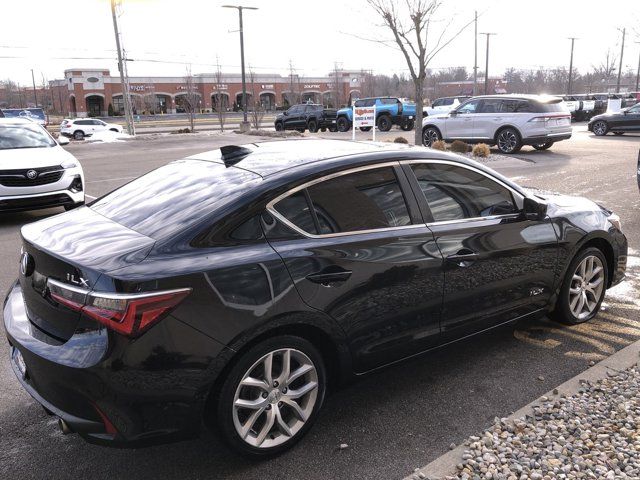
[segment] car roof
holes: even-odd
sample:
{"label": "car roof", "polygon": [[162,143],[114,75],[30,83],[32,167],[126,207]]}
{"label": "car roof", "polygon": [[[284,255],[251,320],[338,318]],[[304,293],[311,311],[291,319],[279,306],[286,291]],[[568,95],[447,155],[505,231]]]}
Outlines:
{"label": "car roof", "polygon": [[21,117],[1,117],[0,120],[0,125],[10,125],[31,124],[37,124],[37,123],[30,119]]}
{"label": "car roof", "polygon": [[[446,160],[477,168],[499,179],[524,195],[520,187],[496,172],[488,169],[479,163],[461,156],[422,147],[416,147],[404,144],[392,143],[321,139],[301,139],[297,140],[285,140],[254,143],[231,148],[246,149],[251,152],[232,165],[259,175],[264,178],[285,174],[291,174],[295,177],[308,175],[316,170],[321,170],[337,167],[346,167],[360,163],[371,163],[398,160],[417,159]],[[218,162],[224,162],[221,150],[217,149],[188,157],[188,159]]]}

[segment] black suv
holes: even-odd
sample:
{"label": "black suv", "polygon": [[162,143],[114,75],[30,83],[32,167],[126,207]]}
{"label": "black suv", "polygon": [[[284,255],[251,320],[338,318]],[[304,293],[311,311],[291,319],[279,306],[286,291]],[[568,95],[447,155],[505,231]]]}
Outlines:
{"label": "black suv", "polygon": [[295,105],[277,116],[275,120],[275,127],[276,131],[289,130],[295,130],[302,132],[308,129],[312,134],[319,130],[324,132],[328,129],[333,132],[337,131],[336,120],[337,109],[324,108],[323,105],[307,103]]}
{"label": "black suv", "polygon": [[623,279],[628,245],[617,216],[587,199],[532,193],[482,165],[465,158],[424,148],[331,140],[298,140],[224,147],[165,165],[78,209],[21,227],[23,246],[18,280],[13,284],[4,303],[4,325],[11,348],[11,364],[21,385],[50,413],[59,417],[62,430],[77,432],[90,442],[116,446],[134,446],[195,436],[204,420],[238,451],[256,457],[278,454],[300,439],[317,417],[329,385],[520,318],[538,318],[550,312],[567,323],[583,323],[598,314],[606,289]]}

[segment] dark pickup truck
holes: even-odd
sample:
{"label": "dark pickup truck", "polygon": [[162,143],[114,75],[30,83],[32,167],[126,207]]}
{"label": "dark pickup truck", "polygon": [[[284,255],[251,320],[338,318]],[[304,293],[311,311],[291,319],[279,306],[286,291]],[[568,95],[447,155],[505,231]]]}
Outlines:
{"label": "dark pickup truck", "polygon": [[319,104],[298,104],[291,107],[275,118],[275,127],[276,131],[289,130],[296,130],[303,133],[307,128],[310,132],[314,133],[319,130],[324,131],[327,129],[332,132],[337,131],[336,121],[337,115],[337,110],[325,108]]}

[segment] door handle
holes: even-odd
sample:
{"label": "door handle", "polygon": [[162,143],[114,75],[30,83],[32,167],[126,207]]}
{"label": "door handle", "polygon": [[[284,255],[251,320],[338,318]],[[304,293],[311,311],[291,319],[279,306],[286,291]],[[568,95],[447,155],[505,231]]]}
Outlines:
{"label": "door handle", "polygon": [[464,248],[460,250],[455,254],[450,255],[446,257],[446,262],[452,263],[461,267],[465,267],[469,266],[474,262],[479,259],[479,255],[469,249]]}
{"label": "door handle", "polygon": [[330,286],[331,283],[336,283],[343,282],[349,279],[353,272],[341,268],[337,269],[334,267],[327,267],[321,271],[307,275],[306,279],[314,283],[320,284],[324,286]]}

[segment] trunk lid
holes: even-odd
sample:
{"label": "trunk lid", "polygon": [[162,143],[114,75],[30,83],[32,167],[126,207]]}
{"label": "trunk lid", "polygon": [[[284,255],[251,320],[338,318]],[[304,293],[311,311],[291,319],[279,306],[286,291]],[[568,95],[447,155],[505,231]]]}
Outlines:
{"label": "trunk lid", "polygon": [[79,209],[24,226],[21,231],[23,240],[23,253],[20,264],[20,281],[29,318],[39,329],[62,341],[68,340],[79,326],[80,313],[53,300],[47,285],[49,279],[64,283],[74,288],[87,291],[96,286],[101,275],[130,264],[142,261],[154,245],[154,240],[106,218],[87,207]]}

